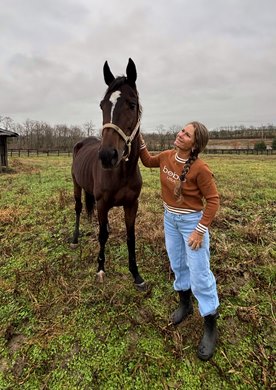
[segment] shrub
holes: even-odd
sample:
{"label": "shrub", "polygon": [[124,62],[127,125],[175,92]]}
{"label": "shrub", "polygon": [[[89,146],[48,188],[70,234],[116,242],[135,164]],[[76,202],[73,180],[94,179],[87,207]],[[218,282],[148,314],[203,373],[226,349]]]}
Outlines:
{"label": "shrub", "polygon": [[255,142],[254,149],[260,151],[266,150],[266,145],[264,141],[261,141],[256,143]]}

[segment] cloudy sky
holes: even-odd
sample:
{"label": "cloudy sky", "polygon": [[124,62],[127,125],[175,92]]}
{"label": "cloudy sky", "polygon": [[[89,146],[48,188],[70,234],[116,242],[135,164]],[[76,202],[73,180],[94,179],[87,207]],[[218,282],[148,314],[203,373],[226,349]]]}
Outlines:
{"label": "cloudy sky", "polygon": [[107,60],[114,75],[124,75],[129,56],[135,62],[138,75],[137,85],[143,110],[142,127],[143,131],[154,131],[161,125],[168,128],[174,125],[181,125],[193,120],[199,120],[212,129],[222,126],[247,125],[258,126],[270,123],[276,124],[276,0],[75,0],[1,0],[0,19],[0,116],[10,116],[15,122],[21,123],[28,119],[48,122],[52,125],[63,123],[70,125],[81,125],[91,120],[97,129],[101,126],[101,114],[99,103],[106,89],[102,74],[103,63]]}

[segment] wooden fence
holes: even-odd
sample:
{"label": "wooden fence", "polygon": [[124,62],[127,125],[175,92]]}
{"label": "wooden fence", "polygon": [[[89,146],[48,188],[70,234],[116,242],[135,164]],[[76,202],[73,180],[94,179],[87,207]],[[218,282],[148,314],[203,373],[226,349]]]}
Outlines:
{"label": "wooden fence", "polygon": [[265,150],[245,149],[237,148],[239,149],[209,149],[209,148],[205,150],[204,153],[209,154],[244,154],[251,155],[249,154],[256,155],[269,155],[276,154],[276,150],[270,149]]}
{"label": "wooden fence", "polygon": [[[45,155],[49,156],[72,155],[72,150],[68,151],[53,149],[42,150],[36,149],[9,149],[8,151],[10,156],[38,156]],[[249,154],[256,155],[271,155],[276,154],[276,150],[271,149],[265,150],[243,149],[209,149],[209,148],[204,151],[204,153],[209,154],[244,154],[251,155]]]}
{"label": "wooden fence", "polygon": [[48,150],[42,149],[9,149],[9,152],[10,156],[36,156],[46,155],[49,156],[53,156],[68,155],[68,156],[72,155],[72,151],[67,151],[55,149],[46,149]]}

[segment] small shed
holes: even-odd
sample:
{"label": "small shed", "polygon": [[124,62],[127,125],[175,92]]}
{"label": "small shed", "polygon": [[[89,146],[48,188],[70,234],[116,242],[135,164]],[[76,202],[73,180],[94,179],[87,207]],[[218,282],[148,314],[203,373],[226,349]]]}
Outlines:
{"label": "small shed", "polygon": [[8,159],[7,142],[7,138],[10,137],[17,137],[20,135],[16,133],[11,131],[0,128],[0,171],[2,166],[8,167]]}

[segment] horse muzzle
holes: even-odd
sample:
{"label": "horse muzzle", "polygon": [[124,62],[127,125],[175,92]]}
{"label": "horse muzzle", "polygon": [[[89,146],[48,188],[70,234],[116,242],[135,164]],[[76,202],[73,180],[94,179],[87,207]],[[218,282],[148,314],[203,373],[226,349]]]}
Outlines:
{"label": "horse muzzle", "polygon": [[119,161],[118,156],[118,152],[116,149],[109,147],[107,148],[101,148],[99,151],[99,159],[101,160],[102,166],[105,169],[111,169],[116,167],[117,166],[118,166]]}

